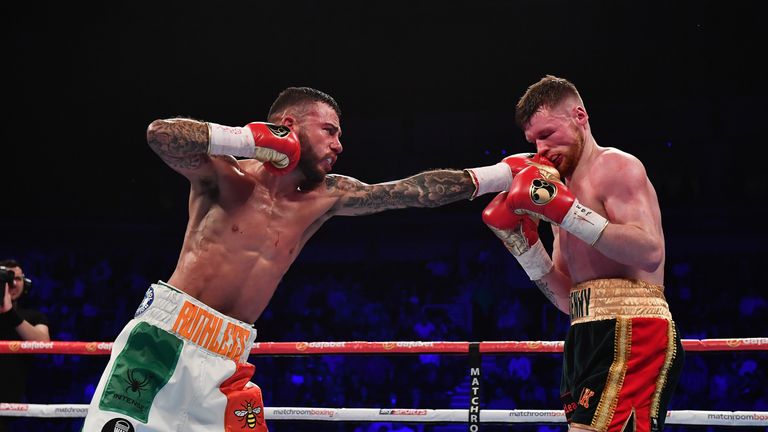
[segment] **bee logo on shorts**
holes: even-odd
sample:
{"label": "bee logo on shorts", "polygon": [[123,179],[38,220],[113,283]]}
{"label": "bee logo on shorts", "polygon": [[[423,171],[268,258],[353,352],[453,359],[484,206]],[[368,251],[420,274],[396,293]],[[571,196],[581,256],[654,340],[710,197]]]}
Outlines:
{"label": "bee logo on shorts", "polygon": [[100,432],[134,432],[135,430],[132,424],[128,420],[120,418],[114,418],[106,423],[102,428]]}
{"label": "bee logo on shorts", "polygon": [[554,199],[557,194],[557,187],[552,183],[546,180],[539,178],[537,178],[532,181],[530,189],[530,197],[533,202],[538,205],[545,205]]}
{"label": "bee logo on shorts", "polygon": [[241,410],[235,410],[234,413],[244,423],[243,427],[247,426],[247,427],[251,429],[255,428],[257,424],[261,424],[262,423],[259,416],[262,412],[262,407],[258,406],[254,407],[251,401],[246,401],[245,403],[240,405],[245,409]]}
{"label": "bee logo on shorts", "polygon": [[280,138],[282,138],[286,136],[290,133],[290,128],[289,130],[286,126],[271,124],[267,123],[266,125],[272,133],[276,136]]}

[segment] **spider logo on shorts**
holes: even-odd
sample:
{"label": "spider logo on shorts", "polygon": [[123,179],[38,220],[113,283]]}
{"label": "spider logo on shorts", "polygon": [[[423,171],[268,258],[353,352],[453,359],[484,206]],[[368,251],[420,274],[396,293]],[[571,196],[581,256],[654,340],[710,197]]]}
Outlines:
{"label": "spider logo on shorts", "polygon": [[262,424],[258,417],[258,416],[262,411],[262,407],[258,406],[254,407],[251,400],[241,404],[241,406],[246,409],[240,410],[235,410],[234,415],[241,418],[239,420],[244,422],[243,427],[244,429],[247,425],[251,429],[255,428],[257,423]]}
{"label": "spider logo on shorts", "polygon": [[125,390],[126,392],[131,391],[138,394],[139,397],[141,397],[141,390],[145,389],[149,386],[150,380],[148,376],[142,376],[142,374],[134,369],[129,369],[127,375],[127,379],[128,385]]}
{"label": "spider logo on shorts", "polygon": [[530,197],[533,202],[538,205],[544,205],[550,202],[557,194],[557,188],[554,184],[549,182],[546,180],[537,178],[532,181],[530,189]]}

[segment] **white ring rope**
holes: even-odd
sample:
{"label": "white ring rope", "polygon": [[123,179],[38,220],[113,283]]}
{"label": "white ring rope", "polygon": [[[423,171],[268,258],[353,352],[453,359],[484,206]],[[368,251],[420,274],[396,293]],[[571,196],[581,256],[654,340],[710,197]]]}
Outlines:
{"label": "white ring rope", "polygon": [[[360,422],[372,421],[398,422],[419,422],[466,423],[469,410],[457,409],[404,409],[382,408],[327,408],[305,407],[265,407],[265,419],[270,420],[354,421]],[[750,411],[712,411],[679,410],[668,412],[666,425],[759,426],[768,426],[768,412]],[[563,410],[483,410],[480,414],[480,423],[516,423],[561,424],[566,422]],[[0,416],[27,417],[65,417],[74,418],[86,416],[88,409],[87,404],[73,405],[57,404],[50,405],[36,404],[0,403]]]}
{"label": "white ring rope", "polygon": [[[415,341],[380,342],[348,341],[344,342],[263,342],[254,344],[250,355],[382,354],[423,353],[452,354],[471,354],[470,346],[474,345],[479,353],[521,353],[562,352],[563,341],[507,341],[470,343],[466,342],[433,342]],[[467,423],[470,409],[422,409],[364,408],[265,407],[265,419],[271,420],[358,421],[413,422]],[[667,412],[667,425],[760,426],[768,426],[768,412],[754,411],[712,411],[679,410]],[[0,341],[0,354],[34,354],[109,355],[113,344],[109,342],[76,342],[62,341],[42,342]],[[87,404],[50,404],[0,403],[0,416],[20,417],[77,418],[86,416],[88,409]],[[561,424],[566,422],[563,410],[487,410],[479,410],[479,423],[516,423]],[[737,338],[730,339],[682,340],[686,351],[768,351],[768,338]]]}

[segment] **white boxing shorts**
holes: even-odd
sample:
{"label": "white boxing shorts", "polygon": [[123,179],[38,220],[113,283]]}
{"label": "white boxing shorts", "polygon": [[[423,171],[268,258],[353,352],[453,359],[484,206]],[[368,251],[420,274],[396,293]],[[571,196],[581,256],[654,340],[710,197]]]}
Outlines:
{"label": "white boxing shorts", "polygon": [[114,343],[109,361],[91,401],[82,432],[180,431],[191,432],[214,431],[252,431],[267,432],[261,389],[250,381],[255,367],[246,362],[257,333],[250,325],[220,313],[172,286],[160,281],[148,289],[134,317],[123,329]]}

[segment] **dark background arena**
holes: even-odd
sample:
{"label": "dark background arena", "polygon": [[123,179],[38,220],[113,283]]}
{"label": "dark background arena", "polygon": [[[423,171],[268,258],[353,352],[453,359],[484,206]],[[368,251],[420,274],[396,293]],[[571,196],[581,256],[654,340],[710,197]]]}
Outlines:
{"label": "dark background arena", "polygon": [[[369,183],[392,180],[433,168],[460,168],[492,164],[507,154],[532,150],[512,121],[514,104],[528,85],[549,73],[570,79],[581,91],[598,145],[622,148],[643,160],[661,202],[667,247],[667,296],[684,339],[766,337],[768,305],[763,269],[766,261],[766,119],[765,24],[756,2],[628,1],[412,1],[408,2],[110,2],[95,5],[73,2],[3,4],[3,104],[5,108],[0,171],[4,194],[0,214],[0,255],[19,259],[35,284],[26,304],[46,311],[55,340],[112,340],[132,314],[149,282],[170,277],[186,224],[187,180],[166,167],[146,144],[145,127],[156,118],[185,116],[234,126],[264,119],[273,99],[285,86],[306,85],[331,93],[341,105],[344,151],[334,169]],[[399,210],[366,217],[331,219],[307,245],[258,324],[260,341],[425,340],[562,340],[568,320],[545,301],[479,217],[490,196],[435,209]],[[466,357],[331,357],[325,358],[252,358],[268,406],[461,408]],[[690,354],[672,409],[768,410],[767,354],[746,352],[737,354]],[[558,409],[559,356],[487,356],[484,408]],[[107,358],[43,355],[31,357],[40,371],[29,401],[36,403],[87,403]],[[397,425],[271,423],[270,430],[397,431]],[[27,430],[77,430],[77,420],[37,420],[24,424]],[[464,426],[407,426],[424,431],[466,430]],[[539,430],[565,430],[552,425]]]}

